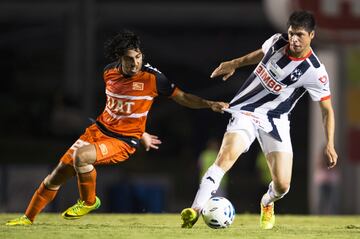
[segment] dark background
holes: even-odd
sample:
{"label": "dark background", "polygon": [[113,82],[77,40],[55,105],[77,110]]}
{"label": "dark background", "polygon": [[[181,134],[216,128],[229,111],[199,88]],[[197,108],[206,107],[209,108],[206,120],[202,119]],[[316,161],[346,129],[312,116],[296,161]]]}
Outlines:
{"label": "dark background", "polygon": [[[9,199],[6,174],[8,167],[15,165],[49,165],[49,170],[57,164],[59,159],[89,124],[88,117],[95,118],[105,107],[105,92],[102,76],[102,69],[108,63],[103,54],[103,42],[124,28],[135,31],[141,38],[147,62],[161,71],[182,90],[213,100],[230,101],[254,67],[244,67],[225,83],[220,79],[210,80],[209,76],[221,61],[228,60],[260,48],[262,43],[277,31],[267,21],[260,1],[184,1],[180,2],[156,1],[54,1],[3,1],[0,5],[0,61],[1,83],[0,91],[1,127],[0,139],[2,180],[2,202],[6,203]],[[147,131],[160,137],[163,142],[160,149],[147,152],[141,149],[130,159],[123,163],[112,167],[124,178],[165,176],[170,182],[172,189],[167,191],[167,201],[163,211],[175,212],[191,204],[198,186],[198,156],[205,146],[208,139],[214,137],[221,141],[230,115],[213,113],[209,110],[193,110],[185,108],[166,98],[158,98],[148,116]],[[294,152],[294,166],[292,188],[286,199],[280,201],[277,212],[296,213],[307,213],[307,149],[308,99],[307,94],[292,112],[292,140]],[[230,171],[228,197],[236,206],[238,212],[258,212],[259,201],[266,188],[260,182],[255,162],[259,147],[256,141],[248,153],[244,154]],[[35,188],[29,188],[29,199]],[[97,188],[108,187],[99,183]],[[100,170],[98,178],[103,177]],[[233,9],[229,14],[225,10]],[[111,210],[105,205],[105,211]]]}

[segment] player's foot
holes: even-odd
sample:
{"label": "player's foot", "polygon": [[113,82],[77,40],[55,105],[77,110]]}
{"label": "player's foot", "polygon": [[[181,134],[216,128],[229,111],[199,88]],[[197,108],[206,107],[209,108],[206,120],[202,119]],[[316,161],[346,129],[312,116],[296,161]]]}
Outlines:
{"label": "player's foot", "polygon": [[86,205],[85,202],[79,199],[77,203],[72,206],[62,213],[62,217],[69,220],[78,219],[92,211],[99,208],[101,204],[100,198],[96,197],[96,200],[94,204],[90,206]]}
{"label": "player's foot", "polygon": [[268,206],[265,206],[261,203],[260,202],[261,210],[260,223],[260,227],[263,229],[272,229],[275,223],[274,207],[274,203],[269,204]]}
{"label": "player's foot", "polygon": [[192,228],[193,226],[197,221],[199,217],[199,213],[195,210],[192,208],[186,208],[182,210],[181,215],[182,224],[181,225],[182,228]]}
{"label": "player's foot", "polygon": [[25,215],[21,216],[21,217],[8,221],[5,225],[9,226],[24,225],[32,225],[32,221]]}

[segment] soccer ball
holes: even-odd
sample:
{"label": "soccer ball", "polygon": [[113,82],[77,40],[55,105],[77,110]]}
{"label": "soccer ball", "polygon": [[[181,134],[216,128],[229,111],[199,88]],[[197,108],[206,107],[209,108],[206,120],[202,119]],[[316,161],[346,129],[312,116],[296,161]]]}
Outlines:
{"label": "soccer ball", "polygon": [[214,197],[210,199],[206,202],[206,203],[201,211],[201,214],[205,223],[211,228],[216,229],[229,227],[233,222],[235,217],[235,210],[231,202],[227,199],[223,197]]}

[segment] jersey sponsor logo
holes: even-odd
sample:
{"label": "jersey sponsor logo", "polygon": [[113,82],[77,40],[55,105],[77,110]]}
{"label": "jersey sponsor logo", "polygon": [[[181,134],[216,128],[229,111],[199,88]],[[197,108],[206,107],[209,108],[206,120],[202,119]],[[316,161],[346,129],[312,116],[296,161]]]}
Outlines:
{"label": "jersey sponsor logo", "polygon": [[109,96],[107,96],[107,102],[106,107],[112,112],[116,114],[123,113],[131,114],[132,112],[132,108],[135,104],[134,102],[130,101],[123,100],[114,98]]}
{"label": "jersey sponsor logo", "polygon": [[141,91],[145,90],[144,89],[144,83],[140,82],[133,82],[132,86],[132,90]]}
{"label": "jersey sponsor logo", "polygon": [[132,118],[137,118],[146,117],[148,113],[148,111],[146,111],[142,113],[135,113],[127,115],[119,115],[112,112],[107,108],[105,110],[111,117],[115,119]]}
{"label": "jersey sponsor logo", "polygon": [[270,92],[277,95],[280,94],[281,90],[287,86],[283,84],[282,84],[274,79],[273,78],[266,68],[262,65],[260,63],[255,70],[255,74],[259,77],[260,81],[265,88]]}

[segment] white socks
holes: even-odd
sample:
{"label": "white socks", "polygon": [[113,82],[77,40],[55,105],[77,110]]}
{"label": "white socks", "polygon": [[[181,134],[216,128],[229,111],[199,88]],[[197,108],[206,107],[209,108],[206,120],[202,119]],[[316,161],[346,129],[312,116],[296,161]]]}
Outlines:
{"label": "white socks", "polygon": [[265,206],[266,206],[273,203],[274,202],[282,198],[288,193],[289,189],[284,193],[283,194],[276,192],[272,181],[269,185],[269,188],[266,194],[264,194],[261,200],[261,203]]}
{"label": "white socks", "polygon": [[209,167],[207,171],[202,178],[201,182],[194,201],[192,205],[192,208],[201,209],[206,202],[210,199],[213,194],[215,194],[220,184],[221,180],[225,173],[220,167],[215,164],[213,164],[213,165]]}

